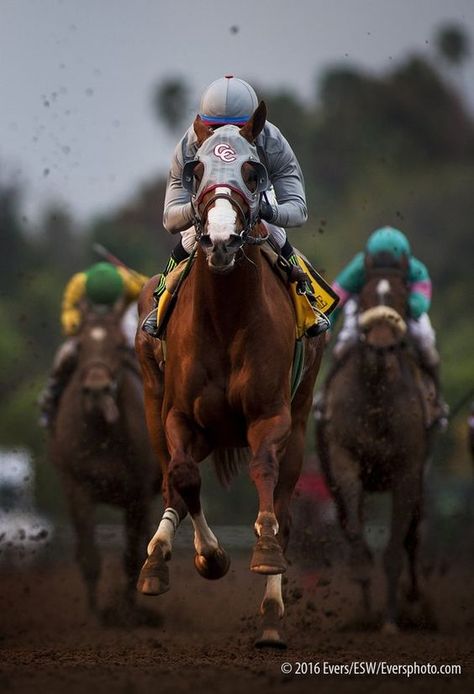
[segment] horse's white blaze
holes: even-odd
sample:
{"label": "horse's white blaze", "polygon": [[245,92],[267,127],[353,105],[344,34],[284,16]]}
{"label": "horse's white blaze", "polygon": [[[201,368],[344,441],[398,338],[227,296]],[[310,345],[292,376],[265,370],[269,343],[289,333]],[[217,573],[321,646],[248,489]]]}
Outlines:
{"label": "horse's white blaze", "polygon": [[390,291],[390,285],[389,281],[385,278],[383,278],[377,283],[376,290],[380,303],[385,303],[386,298]]}
{"label": "horse's white blaze", "polygon": [[165,558],[171,555],[173,540],[180,522],[178,514],[173,508],[167,508],[163,515],[157,530],[147,546],[147,553],[150,556],[158,543],[161,547]]}
{"label": "horse's white blaze", "polygon": [[265,593],[260,608],[262,615],[264,612],[264,606],[267,601],[274,601],[278,604],[280,617],[283,617],[284,613],[284,605],[282,595],[282,573],[277,575],[271,575],[267,577]]}
{"label": "horse's white blaze", "polygon": [[93,340],[98,341],[102,341],[106,338],[107,334],[106,330],[102,327],[98,326],[94,327],[90,330],[90,336]]}
{"label": "horse's white blaze", "polygon": [[192,517],[192,521],[195,533],[194,538],[194,544],[197,554],[205,556],[214,552],[219,546],[217,538],[209,527],[206,519],[202,510],[196,516]]}
{"label": "horse's white blaze", "polygon": [[207,231],[213,243],[227,241],[232,234],[236,233],[237,213],[230,201],[230,194],[228,188],[218,187],[215,194],[224,194],[229,196],[229,200],[221,198],[217,199],[213,207],[209,210],[208,217]]}

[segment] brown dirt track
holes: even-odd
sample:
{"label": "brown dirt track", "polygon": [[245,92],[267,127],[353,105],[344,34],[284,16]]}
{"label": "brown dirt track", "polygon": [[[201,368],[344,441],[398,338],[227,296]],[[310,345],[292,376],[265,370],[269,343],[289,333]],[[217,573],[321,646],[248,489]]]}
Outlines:
{"label": "brown dirt track", "polygon": [[[285,692],[334,691],[397,692],[402,686],[429,693],[445,691],[447,684],[452,692],[474,691],[474,663],[473,659],[474,609],[468,567],[452,568],[432,576],[428,585],[440,626],[435,630],[410,630],[394,636],[385,636],[356,622],[355,593],[339,570],[319,577],[318,586],[307,589],[308,580],[294,566],[290,567],[287,594],[286,634],[289,645],[287,652],[257,651],[252,646],[257,624],[256,615],[263,588],[263,579],[249,574],[247,552],[235,552],[230,573],[218,583],[205,582],[193,569],[191,551],[179,550],[173,559],[170,592],[158,598],[140,598],[140,605],[151,607],[161,621],[160,625],[134,628],[101,627],[87,612],[82,585],[75,565],[68,560],[49,562],[37,567],[13,568],[5,564],[0,567],[0,612],[1,616],[0,667],[0,691],[9,692],[118,692],[142,692],[179,693],[187,690],[235,693],[281,689]],[[301,661],[343,663],[368,660],[395,663],[462,664],[464,674],[445,677],[436,675],[404,676],[285,676],[280,673],[280,663]],[[107,574],[115,578],[121,575],[120,563],[114,554],[106,558]],[[101,602],[110,602],[110,586],[101,585]]]}

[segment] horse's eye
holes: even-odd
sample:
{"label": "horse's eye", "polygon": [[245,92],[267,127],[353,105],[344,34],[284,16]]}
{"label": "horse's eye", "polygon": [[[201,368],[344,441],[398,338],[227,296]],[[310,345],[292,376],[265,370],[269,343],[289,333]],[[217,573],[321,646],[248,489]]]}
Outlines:
{"label": "horse's eye", "polygon": [[257,184],[257,171],[250,165],[244,168],[243,174],[243,178],[247,187],[251,192],[255,191]]}

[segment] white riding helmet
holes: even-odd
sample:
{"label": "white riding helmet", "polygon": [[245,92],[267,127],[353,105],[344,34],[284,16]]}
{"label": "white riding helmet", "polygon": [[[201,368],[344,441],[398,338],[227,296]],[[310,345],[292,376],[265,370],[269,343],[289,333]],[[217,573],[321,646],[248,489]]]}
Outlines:
{"label": "white riding helmet", "polygon": [[232,75],[226,75],[225,77],[215,80],[205,91],[201,99],[199,114],[204,123],[209,126],[217,126],[227,124],[240,126],[245,124],[250,118],[258,105],[258,100],[255,91],[247,82]]}

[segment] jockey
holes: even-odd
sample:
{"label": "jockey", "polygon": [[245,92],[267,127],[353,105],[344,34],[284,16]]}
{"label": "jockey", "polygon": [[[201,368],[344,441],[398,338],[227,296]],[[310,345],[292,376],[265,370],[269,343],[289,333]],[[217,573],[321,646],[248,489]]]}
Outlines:
{"label": "jockey", "polygon": [[[83,317],[89,307],[104,313],[114,310],[124,311],[132,302],[136,301],[144,284],[148,281],[147,277],[107,262],[99,262],[82,272],[75,274],[69,281],[63,294],[61,320],[63,331],[67,338],[58,349],[53,362],[53,368],[46,385],[38,401],[41,411],[40,424],[46,428],[52,424],[60,397],[77,363],[78,344],[77,335],[81,327]],[[133,338],[126,336],[131,348],[133,348]]]}
{"label": "jockey", "polygon": [[[288,263],[289,281],[297,281],[310,298],[309,284],[305,282],[306,275],[299,265],[298,258],[287,238],[284,227],[294,227],[302,225],[307,219],[307,211],[303,175],[295,155],[290,146],[277,127],[267,121],[256,141],[257,150],[261,161],[265,166],[272,186],[260,203],[260,218],[266,222],[271,237]],[[195,244],[196,236],[194,225],[195,212],[191,193],[183,188],[182,177],[184,164],[194,159],[199,146],[192,124],[176,147],[170,170],[166,192],[163,225],[170,234],[181,233],[181,239],[173,250],[154,294],[157,301],[165,289],[165,277],[182,261],[188,258]],[[227,124],[243,126],[250,118],[258,105],[257,94],[248,83],[230,74],[215,81],[205,90],[200,103],[199,114],[203,122],[214,129]],[[152,336],[157,335],[156,310],[153,310],[143,323],[143,329]],[[330,324],[322,318],[315,319],[315,324],[306,332],[310,337],[325,331]]]}
{"label": "jockey", "polygon": [[408,259],[408,274],[407,279],[409,286],[408,308],[409,316],[407,322],[408,332],[419,353],[422,367],[432,379],[436,389],[438,405],[443,416],[447,415],[447,407],[440,397],[439,370],[440,357],[436,347],[436,337],[428,315],[431,302],[432,284],[426,266],[412,254],[409,242],[405,235],[397,229],[387,226],[374,231],[369,238],[364,252],[358,253],[338,275],[332,285],[341,300],[330,319],[333,325],[341,308],[344,308],[344,322],[333,350],[334,357],[338,360],[347,353],[347,348],[357,341],[357,298],[365,282],[365,256],[375,256],[382,253],[400,259],[405,255]]}

